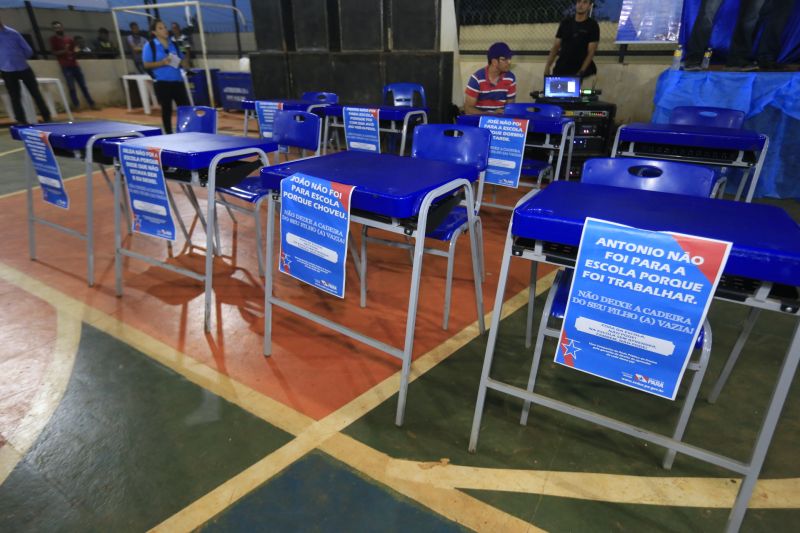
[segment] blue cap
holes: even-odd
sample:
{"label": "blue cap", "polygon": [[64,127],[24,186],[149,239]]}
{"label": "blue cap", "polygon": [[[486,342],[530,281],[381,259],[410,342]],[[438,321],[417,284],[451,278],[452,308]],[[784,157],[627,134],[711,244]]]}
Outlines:
{"label": "blue cap", "polygon": [[487,59],[490,63],[492,59],[496,59],[502,57],[509,59],[513,54],[511,50],[508,45],[504,42],[496,42],[489,47],[487,54]]}

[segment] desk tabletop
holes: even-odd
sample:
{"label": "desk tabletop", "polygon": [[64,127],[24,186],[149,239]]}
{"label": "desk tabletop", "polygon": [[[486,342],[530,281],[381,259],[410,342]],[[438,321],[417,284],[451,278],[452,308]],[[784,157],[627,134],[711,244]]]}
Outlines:
{"label": "desk tabletop", "polygon": [[[574,119],[565,117],[557,118],[538,118],[534,119],[516,114],[505,114],[501,115],[487,115],[497,118],[525,118],[529,119],[528,132],[531,133],[562,134],[564,125],[569,123],[573,123]],[[456,120],[457,124],[475,126],[479,126],[480,119],[481,115],[459,115]]]}
{"label": "desk tabletop", "polygon": [[[283,110],[300,111],[306,111],[309,106],[328,106],[329,104],[315,100],[289,99],[266,99],[266,101],[283,103]],[[244,110],[255,110],[256,106],[255,104],[256,100],[252,99],[244,99],[241,103],[241,108]]]}
{"label": "desk tabletop", "polygon": [[728,128],[694,126],[686,125],[645,123],[632,123],[620,127],[619,134],[620,141],[626,141],[710,148],[754,151],[763,149],[767,140],[767,136],[751,130]]}
{"label": "desk tabletop", "polygon": [[148,137],[109,141],[103,144],[103,150],[106,155],[117,155],[118,146],[123,143],[127,146],[154,148],[162,148],[162,165],[166,167],[174,167],[185,170],[199,170],[208,168],[213,158],[220,153],[247,148],[259,148],[268,153],[277,150],[277,144],[268,140],[255,138],[194,132],[188,132]]}
{"label": "desk tabletop", "polygon": [[426,159],[353,151],[346,151],[263,168],[260,175],[264,186],[273,190],[279,190],[281,180],[299,172],[341,183],[356,186],[351,201],[352,208],[390,217],[409,218],[418,214],[425,195],[432,190],[451,181],[458,179],[476,180],[479,172],[473,167]]}
{"label": "desk tabletop", "polygon": [[734,243],[724,273],[800,287],[800,226],[782,209],[772,206],[690,196],[571,182],[558,181],[551,184],[513,212],[512,232],[515,236],[575,246],[579,244],[586,217],[597,218],[653,231],[668,231],[717,239]]}
{"label": "desk tabletop", "polygon": [[84,148],[91,137],[98,134],[116,134],[123,135],[135,132],[139,132],[146,136],[161,135],[161,128],[157,126],[139,125],[122,122],[97,120],[93,121],[68,123],[49,123],[43,124],[11,127],[11,134],[14,139],[21,140],[19,130],[23,128],[30,128],[51,133],[49,139],[53,148],[69,150],[80,150]]}
{"label": "desk tabletop", "polygon": [[367,109],[379,109],[379,118],[382,120],[403,120],[407,114],[414,112],[423,112],[428,113],[429,109],[426,107],[402,106],[376,105],[362,104],[331,104],[324,108],[324,116],[343,117],[343,107],[351,107]]}

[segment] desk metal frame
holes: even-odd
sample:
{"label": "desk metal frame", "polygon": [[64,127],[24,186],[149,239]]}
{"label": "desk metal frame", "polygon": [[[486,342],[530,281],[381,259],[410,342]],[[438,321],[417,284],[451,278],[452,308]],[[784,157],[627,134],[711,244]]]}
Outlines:
{"label": "desk metal frame", "polygon": [[[664,447],[673,452],[681,453],[740,474],[744,477],[726,526],[726,532],[738,531],[759,476],[771,440],[800,359],[800,319],[796,326],[767,410],[756,440],[750,461],[743,462],[611,418],[490,378],[490,372],[496,344],[511,256],[519,257],[533,262],[532,271],[537,263],[550,263],[574,268],[574,261],[554,262],[543,252],[543,241],[536,241],[533,247],[515,247],[516,241],[510,221],[505,244],[497,291],[473,421],[469,445],[469,452],[476,452],[487,389],[491,389],[611,429]],[[725,300],[746,305],[752,309],[751,315],[762,309],[786,313],[785,307],[780,302],[768,297],[773,283],[763,282],[754,295],[741,302],[734,300]],[[531,191],[517,203],[518,208],[540,191]],[[787,312],[798,316],[798,309],[792,308]],[[739,340],[747,337],[744,331]]]}
{"label": "desk metal frame", "polygon": [[[85,147],[86,205],[86,229],[84,234],[76,230],[36,216],[34,208],[33,189],[36,185],[36,177],[34,169],[28,157],[26,157],[26,189],[28,220],[29,248],[30,260],[37,260],[35,227],[37,223],[57,230],[86,242],[87,264],[87,282],[90,287],[94,286],[94,240],[93,217],[93,150],[95,143],[102,139],[136,135],[130,131],[121,131],[119,132],[96,134],[89,138]],[[104,165],[98,163],[99,168],[108,182],[109,180]],[[74,150],[74,157],[79,160],[81,156],[80,150]]]}
{"label": "desk metal frame", "polygon": [[[386,353],[402,361],[399,395],[395,421],[396,426],[402,426],[403,422],[412,357],[427,220],[429,210],[434,200],[463,188],[466,199],[469,222],[473,272],[480,333],[485,331],[479,259],[474,226],[476,221],[471,183],[465,179],[456,179],[427,193],[422,202],[418,215],[418,227],[413,231],[407,230],[396,218],[389,223],[358,215],[351,216],[351,221],[415,239],[411,280],[404,344],[402,348],[392,346],[274,296],[273,291],[275,205],[280,200],[278,190],[268,196],[267,211],[264,333],[264,355],[269,356],[272,351],[272,305],[276,306]],[[366,269],[366,259],[362,253],[361,264],[357,267],[362,280]]]}
{"label": "desk metal frame", "polygon": [[121,172],[120,168],[115,168],[114,191],[115,204],[114,215],[115,249],[115,281],[116,295],[121,297],[123,292],[122,263],[122,256],[131,257],[191,278],[200,281],[204,281],[204,328],[206,332],[210,332],[210,317],[213,277],[213,259],[215,247],[214,237],[216,230],[216,174],[221,162],[233,158],[242,158],[257,155],[264,166],[269,165],[266,153],[261,148],[246,148],[220,153],[214,156],[209,165],[208,180],[203,185],[197,170],[192,170],[190,186],[206,186],[208,192],[207,197],[205,265],[202,274],[161,261],[152,257],[123,247],[121,235],[121,225],[119,205],[121,193]]}
{"label": "desk metal frame", "polygon": [[[380,127],[380,121],[386,119],[379,119],[379,132],[388,133],[401,133],[401,139],[399,155],[404,155],[409,125],[412,117],[421,117],[421,124],[428,124],[427,112],[423,110],[417,109],[404,114],[401,128],[398,128],[399,120],[388,120],[390,127]],[[331,141],[330,136],[332,133],[331,128],[341,128],[344,132],[344,123],[343,116],[341,117],[330,115],[326,115],[324,123],[323,142],[323,155],[327,153],[328,146]],[[368,108],[371,106],[343,106],[341,107],[357,107]],[[402,107],[397,108],[402,110]]]}
{"label": "desk metal frame", "polygon": [[747,150],[740,149],[736,159],[732,161],[719,161],[683,156],[656,155],[636,152],[636,141],[621,141],[628,144],[624,151],[620,151],[620,135],[625,128],[624,124],[618,128],[611,151],[612,157],[638,157],[686,162],[718,167],[730,167],[743,168],[747,170],[740,183],[735,196],[735,200],[741,200],[745,187],[749,183],[745,197],[745,202],[751,202],[754,195],[769,145],[769,138],[766,136],[764,147],[759,150],[755,165],[743,160]]}

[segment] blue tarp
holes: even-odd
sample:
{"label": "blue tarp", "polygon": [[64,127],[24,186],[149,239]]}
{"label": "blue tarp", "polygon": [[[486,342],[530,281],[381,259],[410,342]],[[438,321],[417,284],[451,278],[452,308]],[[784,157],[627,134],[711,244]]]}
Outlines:
{"label": "blue tarp", "polygon": [[654,99],[655,109],[651,121],[657,123],[667,123],[673,108],[684,105],[725,107],[745,111],[745,128],[769,135],[769,147],[755,197],[800,198],[800,96],[800,72],[747,73],[729,72],[690,72],[667,70],[661,74],[657,83]]}
{"label": "blue tarp", "polygon": [[[714,20],[714,24],[709,45],[714,51],[714,56],[717,60],[721,57],[725,57],[729,48],[739,11],[740,0],[723,0]],[[776,56],[779,63],[790,63],[800,59],[800,0],[774,0],[779,1],[794,2],[794,7],[782,33],[780,53]],[[681,29],[679,42],[685,47],[701,5],[702,0],[684,0]]]}

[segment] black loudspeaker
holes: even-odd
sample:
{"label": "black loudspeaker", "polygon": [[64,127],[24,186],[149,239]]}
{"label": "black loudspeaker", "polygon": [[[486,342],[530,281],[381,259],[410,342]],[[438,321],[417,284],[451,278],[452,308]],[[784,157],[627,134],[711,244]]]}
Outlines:
{"label": "black loudspeaker", "polygon": [[383,79],[381,60],[381,53],[332,53],[334,82],[332,91],[338,94],[340,102],[361,104],[366,103],[381,103]]}
{"label": "black loudspeaker", "polygon": [[282,4],[281,0],[259,0],[251,4],[253,17],[254,31],[257,49],[259,50],[282,51],[286,50],[283,22]]}
{"label": "black loudspeaker", "polygon": [[440,0],[389,0],[391,8],[390,16],[391,24],[391,41],[390,46],[391,50],[418,50],[435,51],[439,50],[439,36]]}
{"label": "black loudspeaker", "polygon": [[327,0],[292,0],[292,18],[294,31],[295,49],[299,51],[329,51]]}
{"label": "black loudspeaker", "polygon": [[259,52],[250,55],[250,67],[252,75],[254,94],[255,99],[284,99],[295,97],[290,93],[289,80],[289,72],[286,54],[274,52]]}
{"label": "black loudspeaker", "polygon": [[425,52],[394,52],[384,54],[385,72],[385,83],[406,82],[419,83],[424,87],[429,111],[429,122],[434,123],[446,122],[449,117],[449,107],[452,100],[453,53]]}
{"label": "black loudspeaker", "polygon": [[384,51],[384,21],[383,2],[372,0],[339,0],[339,12],[341,47],[341,51]]}
{"label": "black loudspeaker", "polygon": [[294,97],[300,97],[303,92],[316,91],[323,91],[334,92],[335,83],[333,70],[332,55],[328,53],[299,53],[288,53],[288,61],[291,80],[291,92]]}

